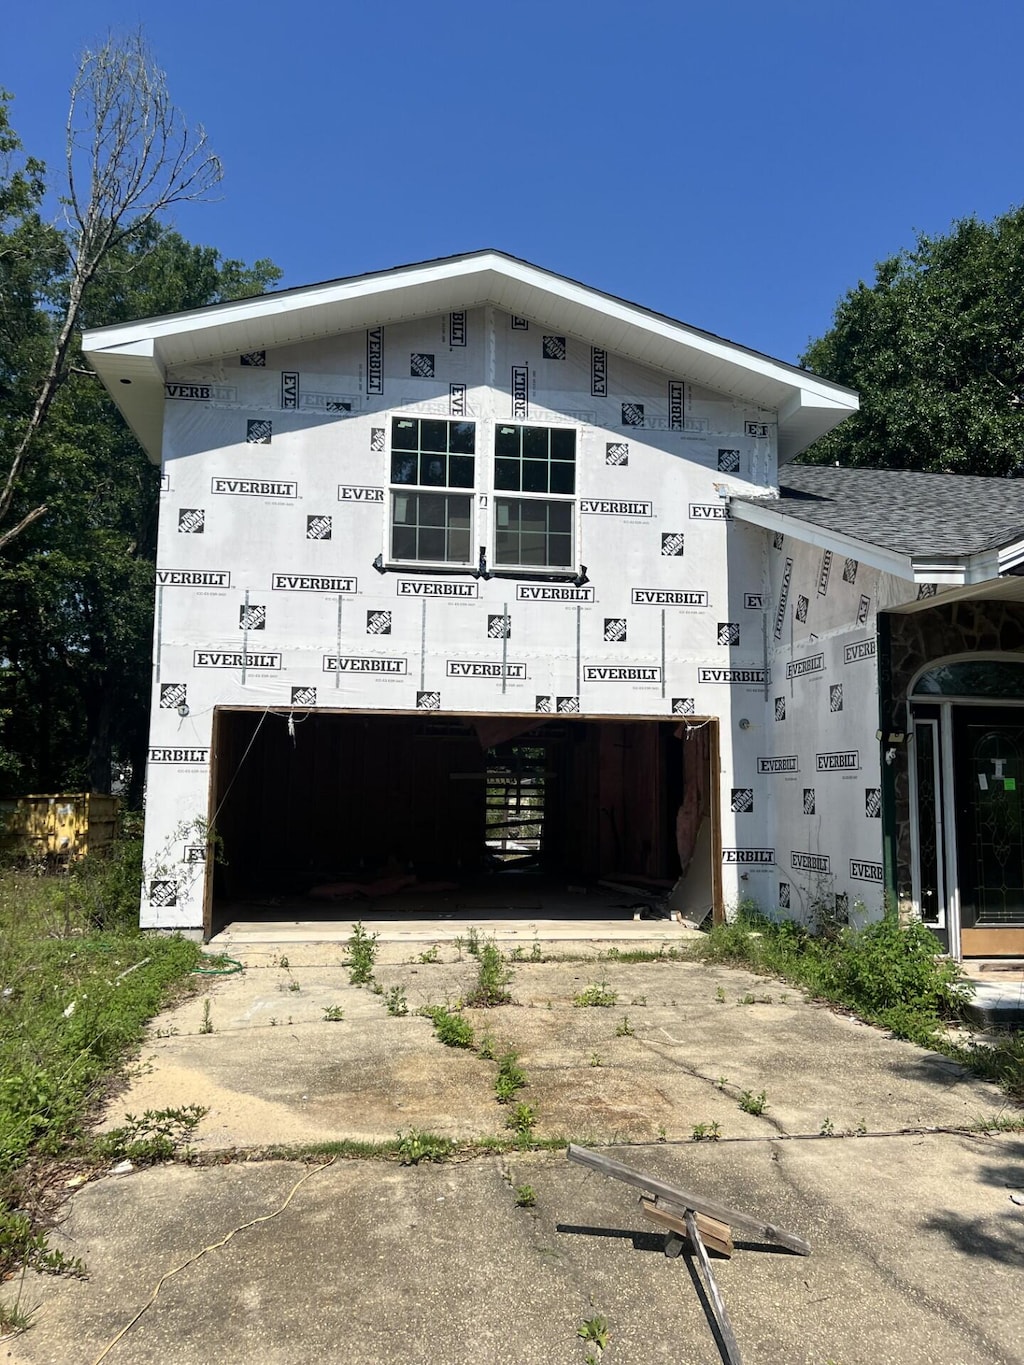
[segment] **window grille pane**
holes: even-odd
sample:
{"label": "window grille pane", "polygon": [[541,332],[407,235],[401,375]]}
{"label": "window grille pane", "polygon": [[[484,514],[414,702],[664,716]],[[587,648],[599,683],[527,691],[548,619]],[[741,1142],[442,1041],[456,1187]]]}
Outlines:
{"label": "window grille pane", "polygon": [[448,423],[436,420],[421,420],[420,425],[420,450],[436,452],[447,452]]}
{"label": "window grille pane", "polygon": [[396,559],[415,562],[470,563],[472,499],[469,494],[449,494],[439,490],[451,488],[472,489],[475,485],[475,422],[396,417],[392,419],[391,483],[437,492],[392,493],[391,556]]}
{"label": "window grille pane", "polygon": [[496,535],[495,542],[495,565],[500,566],[520,566],[534,568],[571,568],[573,544],[572,527],[573,505],[539,499],[510,499],[500,498],[495,500]]}
{"label": "window grille pane", "polygon": [[471,455],[475,454],[475,422],[453,422],[449,424],[449,449],[452,454]]}
{"label": "window grille pane", "polygon": [[475,463],[474,458],[460,455],[449,458],[449,487],[472,488],[475,482]]}

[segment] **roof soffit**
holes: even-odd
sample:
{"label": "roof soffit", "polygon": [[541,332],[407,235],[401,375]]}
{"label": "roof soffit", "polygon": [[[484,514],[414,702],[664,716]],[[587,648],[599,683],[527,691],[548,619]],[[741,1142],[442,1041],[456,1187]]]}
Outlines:
{"label": "roof soffit", "polygon": [[[176,366],[197,364],[254,349],[274,349],[288,344],[487,305],[528,316],[643,365],[780,414],[779,459],[788,459],[858,408],[857,398],[850,391],[763,355],[497,252],[486,252],[258,297],[87,332],[83,349],[137,433],[142,434],[127,410],[121,379],[128,376],[124,365],[130,356],[150,355],[152,377]],[[149,439],[144,444],[158,459]]]}

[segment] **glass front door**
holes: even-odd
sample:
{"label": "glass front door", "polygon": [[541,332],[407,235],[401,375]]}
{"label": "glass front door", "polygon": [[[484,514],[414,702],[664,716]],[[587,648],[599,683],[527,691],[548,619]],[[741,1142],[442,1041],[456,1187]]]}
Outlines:
{"label": "glass front door", "polygon": [[1024,932],[1024,715],[1017,709],[955,707],[953,713],[954,762],[956,797],[957,860],[960,900],[962,953],[966,956],[1016,952]]}

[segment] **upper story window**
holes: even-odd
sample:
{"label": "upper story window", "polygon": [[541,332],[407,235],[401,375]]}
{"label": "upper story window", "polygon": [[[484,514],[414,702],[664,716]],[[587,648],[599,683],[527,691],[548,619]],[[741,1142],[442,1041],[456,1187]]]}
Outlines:
{"label": "upper story window", "polygon": [[467,565],[472,561],[473,493],[476,479],[475,460],[476,431],[474,422],[412,417],[392,418],[391,465],[391,558],[397,561]]}
{"label": "upper story window", "polygon": [[495,430],[494,495],[494,564],[495,568],[569,569],[574,563],[575,485],[576,473],[576,434],[573,429],[498,423]]}

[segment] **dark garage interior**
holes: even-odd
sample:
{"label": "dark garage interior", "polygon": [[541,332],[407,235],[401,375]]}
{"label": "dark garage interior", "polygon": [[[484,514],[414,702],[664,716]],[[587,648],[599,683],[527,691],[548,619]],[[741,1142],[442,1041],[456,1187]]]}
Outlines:
{"label": "dark garage interior", "polygon": [[399,893],[421,892],[418,916],[430,916],[431,896],[491,886],[586,888],[606,878],[666,893],[687,869],[711,817],[711,725],[659,720],[586,719],[569,716],[464,716],[411,713],[234,710],[220,707],[215,715],[211,796],[215,822],[212,900],[207,928],[230,919],[243,904],[245,919],[280,918],[282,901],[303,918],[343,901],[371,897],[379,910],[396,907]]}

